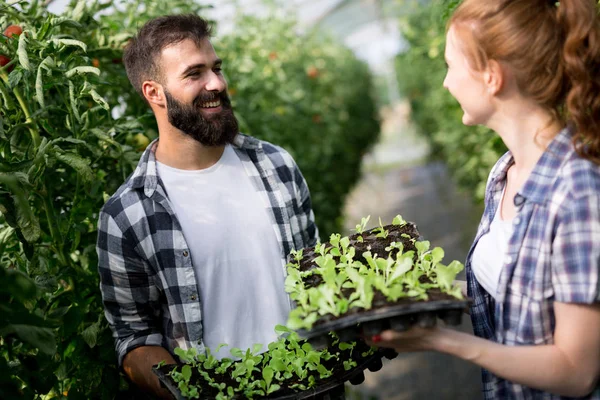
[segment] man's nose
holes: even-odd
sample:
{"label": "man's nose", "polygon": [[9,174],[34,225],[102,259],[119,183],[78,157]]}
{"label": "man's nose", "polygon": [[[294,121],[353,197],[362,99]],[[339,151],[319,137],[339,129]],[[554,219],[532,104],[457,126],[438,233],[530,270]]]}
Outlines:
{"label": "man's nose", "polygon": [[221,92],[225,90],[227,85],[224,77],[221,75],[214,72],[211,72],[210,77],[206,85],[206,90],[209,91],[216,91],[220,93]]}

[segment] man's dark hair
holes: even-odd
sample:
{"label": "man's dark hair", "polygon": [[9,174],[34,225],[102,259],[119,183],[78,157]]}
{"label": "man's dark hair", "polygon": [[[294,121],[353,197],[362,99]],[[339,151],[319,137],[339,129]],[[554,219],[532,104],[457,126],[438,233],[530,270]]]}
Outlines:
{"label": "man's dark hair", "polygon": [[142,90],[142,83],[146,80],[162,81],[161,68],[159,64],[159,57],[162,50],[166,47],[180,42],[186,39],[191,39],[200,47],[203,40],[211,37],[211,27],[207,21],[193,13],[183,15],[174,15],[162,16],[151,20],[142,26],[137,35],[132,38],[124,50],[123,60],[129,80],[137,92],[145,99]]}

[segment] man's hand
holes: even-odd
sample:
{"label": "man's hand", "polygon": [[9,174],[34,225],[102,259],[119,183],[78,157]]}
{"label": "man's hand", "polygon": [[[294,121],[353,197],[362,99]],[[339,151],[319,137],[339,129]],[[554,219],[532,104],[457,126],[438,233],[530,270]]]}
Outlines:
{"label": "man's hand", "polygon": [[143,346],[134,349],[126,355],[123,361],[123,368],[126,374],[132,382],[146,392],[151,393],[162,399],[171,399],[173,398],[168,391],[161,387],[157,376],[151,371],[153,366],[164,360],[168,364],[176,364],[176,362],[169,352],[162,347],[156,346]]}

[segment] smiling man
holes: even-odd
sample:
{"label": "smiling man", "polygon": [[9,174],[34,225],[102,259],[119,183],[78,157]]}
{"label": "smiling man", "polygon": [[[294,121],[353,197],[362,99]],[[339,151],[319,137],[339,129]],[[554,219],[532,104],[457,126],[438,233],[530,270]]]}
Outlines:
{"label": "smiling man", "polygon": [[147,391],[166,397],[151,370],[151,366],[163,360],[174,363],[173,352],[176,347],[214,350],[221,342],[230,345],[217,353],[218,357],[229,356],[230,347],[249,348],[256,343],[267,344],[275,339],[274,325],[286,322],[290,306],[284,287],[286,256],[292,250],[314,245],[318,236],[307,185],[292,157],[280,147],[241,134],[227,94],[227,85],[220,68],[222,64],[210,42],[210,29],[206,21],[195,15],[176,15],[157,18],[144,25],[125,50],[124,61],[130,82],[150,106],[156,118],[160,137],[148,146],[134,172],[100,211],[97,248],[102,292],[106,317],[114,333],[119,364],[134,383]]}

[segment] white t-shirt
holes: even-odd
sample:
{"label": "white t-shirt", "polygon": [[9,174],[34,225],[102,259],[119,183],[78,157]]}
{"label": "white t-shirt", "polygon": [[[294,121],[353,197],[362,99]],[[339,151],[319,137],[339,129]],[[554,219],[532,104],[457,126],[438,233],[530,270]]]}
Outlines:
{"label": "white t-shirt", "polygon": [[220,358],[231,357],[230,349],[236,347],[244,350],[258,343],[264,344],[263,351],[267,350],[266,345],[277,338],[274,329],[277,324],[285,324],[290,310],[289,298],[284,289],[285,263],[281,256],[281,250],[266,208],[268,202],[254,187],[239,158],[231,146],[227,145],[221,158],[215,165],[203,170],[181,170],[157,163],[158,173],[165,186],[168,196],[190,249],[201,301],[204,345],[212,351],[221,343],[229,344],[215,355]]}
{"label": "white t-shirt", "polygon": [[[501,200],[491,223],[489,232],[482,236],[479,240],[473,252],[471,264],[476,278],[480,284],[492,297],[496,298],[500,275],[502,270],[509,241],[513,231],[513,225],[512,220],[502,220],[500,216]],[[503,192],[502,198],[505,196]]]}

